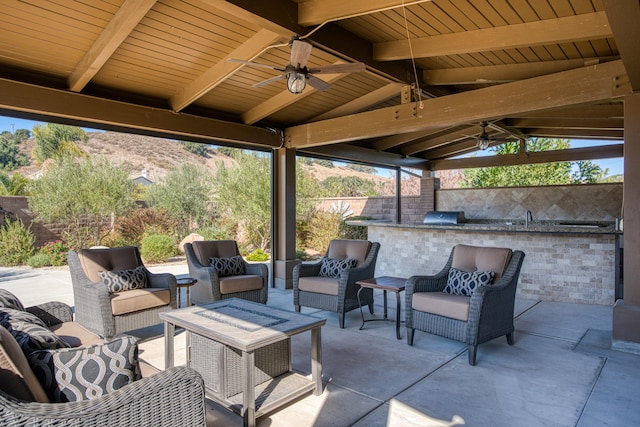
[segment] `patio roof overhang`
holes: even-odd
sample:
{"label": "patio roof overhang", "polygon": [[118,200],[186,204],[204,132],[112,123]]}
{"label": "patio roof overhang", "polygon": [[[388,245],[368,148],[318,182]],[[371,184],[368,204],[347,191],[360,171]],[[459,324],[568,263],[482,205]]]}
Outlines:
{"label": "patio roof overhang", "polygon": [[[403,2],[397,0],[355,1],[276,0],[271,2],[227,1],[223,0],[82,2],[70,0],[54,3],[7,1],[3,5],[0,63],[1,113],[119,130],[267,150],[284,146],[300,153],[391,167],[410,167],[429,170],[467,166],[463,161],[449,162],[449,158],[478,150],[476,143],[481,121],[488,121],[491,137],[525,138],[530,137],[576,138],[622,141],[624,128],[623,97],[640,87],[640,54],[636,48],[640,8],[634,0],[595,2],[584,0],[552,5],[545,0],[517,3],[438,0]],[[366,72],[320,76],[333,86],[324,92],[308,87],[300,94],[289,93],[282,81],[256,88],[251,86],[278,74],[274,71],[227,61],[232,58],[284,67],[290,60],[290,49],[286,44],[295,33],[313,45],[309,67],[356,60],[366,64]],[[619,156],[623,146],[552,154],[551,158],[573,160]]]}

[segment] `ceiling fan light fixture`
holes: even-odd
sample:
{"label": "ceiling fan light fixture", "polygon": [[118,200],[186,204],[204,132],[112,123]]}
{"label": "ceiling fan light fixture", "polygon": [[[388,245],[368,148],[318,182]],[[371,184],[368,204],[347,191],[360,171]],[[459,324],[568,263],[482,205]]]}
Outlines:
{"label": "ceiling fan light fixture", "polygon": [[488,149],[490,144],[490,141],[487,139],[483,138],[479,138],[477,141],[477,145],[479,149],[484,150]]}
{"label": "ceiling fan light fixture", "polygon": [[287,87],[290,92],[294,94],[298,94],[302,92],[306,86],[306,76],[304,73],[300,73],[296,71],[292,71],[287,74]]}

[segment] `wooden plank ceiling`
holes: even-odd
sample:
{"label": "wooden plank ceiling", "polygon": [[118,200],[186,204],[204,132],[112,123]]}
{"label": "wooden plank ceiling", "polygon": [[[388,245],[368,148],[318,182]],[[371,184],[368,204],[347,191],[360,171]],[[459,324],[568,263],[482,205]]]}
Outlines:
{"label": "wooden plank ceiling", "polygon": [[[507,164],[623,156],[623,96],[640,89],[639,2],[631,0],[350,0],[273,0],[267,1],[223,0],[0,0],[0,114],[260,149],[291,147],[300,153],[385,166],[440,169],[496,164],[494,159],[462,161],[449,158],[478,150],[477,139],[486,120],[490,146],[501,143],[497,138],[520,139],[531,137],[576,138],[620,141],[609,147],[532,156],[524,152],[507,160]],[[345,62],[364,62],[367,71],[316,75],[332,86],[323,92],[308,85],[301,94],[290,94],[283,79],[261,87],[252,86],[278,75],[280,71],[230,62],[231,58],[284,68],[290,61],[289,41],[294,34],[313,45],[308,68]]]}

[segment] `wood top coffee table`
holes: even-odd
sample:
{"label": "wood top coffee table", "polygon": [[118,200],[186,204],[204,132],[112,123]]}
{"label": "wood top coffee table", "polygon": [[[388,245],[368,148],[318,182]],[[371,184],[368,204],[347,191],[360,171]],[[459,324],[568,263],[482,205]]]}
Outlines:
{"label": "wood top coffee table", "polygon": [[[359,329],[362,330],[368,321],[389,320],[387,317],[387,291],[395,292],[397,305],[396,310],[396,336],[399,341],[401,339],[400,328],[400,314],[401,310],[400,293],[401,291],[405,290],[405,283],[407,279],[387,276],[378,277],[355,282],[362,287],[358,291],[358,301],[360,306],[360,310],[363,322]],[[383,289],[384,307],[384,319],[369,319],[365,320],[359,295],[362,288]]]}
{"label": "wood top coffee table", "polygon": [[[171,367],[174,363],[174,335],[176,326],[186,329],[187,365],[197,370],[203,377],[208,397],[243,416],[245,426],[254,426],[256,418],[281,406],[311,391],[318,395],[322,394],[322,371],[321,328],[327,320],[289,311],[278,309],[261,304],[240,299],[232,298],[192,307],[160,313],[165,326],[165,367]],[[306,331],[311,331],[311,379],[291,370],[290,337]]]}

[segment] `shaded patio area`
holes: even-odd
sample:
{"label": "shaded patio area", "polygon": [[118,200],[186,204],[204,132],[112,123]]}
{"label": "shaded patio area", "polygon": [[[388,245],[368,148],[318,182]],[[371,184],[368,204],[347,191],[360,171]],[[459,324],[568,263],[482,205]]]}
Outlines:
{"label": "shaded patio area", "polygon": [[[406,330],[402,329],[403,340],[395,339],[395,325],[391,322],[370,322],[360,331],[361,319],[358,310],[347,313],[345,329],[338,329],[338,314],[303,308],[303,313],[327,318],[327,325],[322,329],[324,393],[320,396],[309,395],[283,409],[258,419],[258,426],[418,426],[463,425],[482,426],[578,426],[633,425],[640,414],[640,356],[611,350],[612,306],[570,304],[519,299],[516,303],[516,341],[513,347],[508,346],[505,339],[497,339],[479,346],[477,367],[468,365],[465,344],[416,331],[415,346],[409,347],[406,342]],[[54,299],[73,304],[69,272],[65,269],[35,270],[0,268],[0,286],[14,292],[26,306]],[[135,332],[144,340],[140,343],[141,358],[159,368],[164,367],[162,325]],[[310,376],[311,370],[308,355],[309,333],[292,337],[293,368]],[[208,416],[209,425],[242,426],[242,418],[210,402]],[[293,311],[291,290],[270,289],[268,305]],[[186,265],[178,264],[149,268],[154,272],[186,273]],[[177,333],[176,363],[184,363],[184,333]],[[376,316],[382,316],[382,293],[376,295]],[[394,318],[394,295],[389,295],[389,318]]]}

